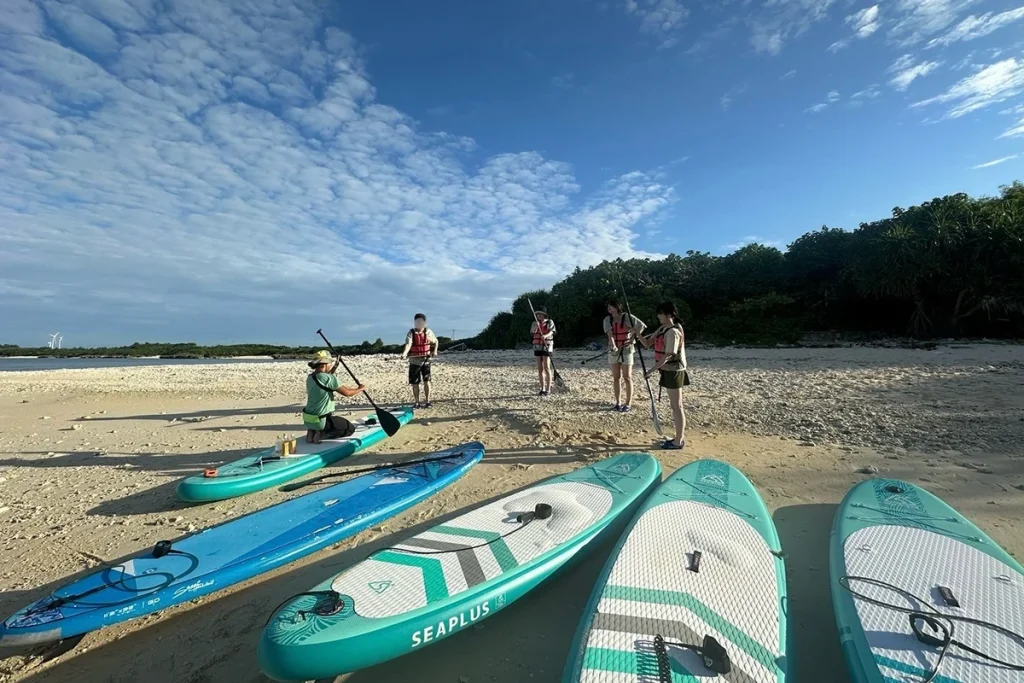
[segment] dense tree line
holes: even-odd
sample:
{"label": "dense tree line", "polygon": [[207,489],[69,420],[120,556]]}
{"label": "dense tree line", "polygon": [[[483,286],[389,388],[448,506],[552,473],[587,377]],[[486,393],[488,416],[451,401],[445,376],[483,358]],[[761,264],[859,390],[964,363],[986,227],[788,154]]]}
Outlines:
{"label": "dense tree line", "polygon": [[659,260],[617,260],[574,272],[547,291],[528,292],[515,299],[511,311],[498,313],[471,345],[481,348],[512,348],[529,340],[530,313],[527,297],[536,305],[546,305],[558,327],[561,346],[576,346],[601,337],[606,298],[619,295],[620,276],[634,314],[655,325],[654,308],[663,300],[673,300],[680,309],[688,336],[716,343],[792,343],[809,331],[831,331],[851,337],[910,335],[916,338],[963,337],[1024,338],[1024,183],[1014,182],[994,197],[972,198],[963,193],[941,197],[912,208],[894,208],[891,217],[862,225],[854,231],[825,227],[797,238],[785,251],[754,243],[724,257],[691,251]]}
{"label": "dense tree line", "polygon": [[[74,357],[120,357],[135,358],[151,356],[174,359],[209,358],[226,358],[242,356],[270,356],[276,358],[307,358],[324,346],[293,347],[277,345],[250,344],[201,346],[194,343],[167,343],[137,342],[129,346],[115,347],[74,348],[51,349],[47,347],[35,348],[26,348],[13,345],[0,345],[0,357],[21,356],[29,355],[33,356],[63,358]],[[400,353],[403,345],[387,345],[379,338],[373,342],[365,341],[358,345],[336,346],[337,350],[344,355],[361,355],[381,353]],[[439,337],[442,347],[452,342],[447,337]]]}

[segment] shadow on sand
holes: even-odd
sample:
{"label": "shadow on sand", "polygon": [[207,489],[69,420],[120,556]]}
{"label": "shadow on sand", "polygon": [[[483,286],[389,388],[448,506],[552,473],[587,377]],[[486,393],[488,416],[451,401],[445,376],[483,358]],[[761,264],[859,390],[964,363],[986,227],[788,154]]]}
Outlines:
{"label": "shadow on sand", "polygon": [[789,658],[791,663],[790,674],[795,683],[826,681],[830,683],[850,683],[841,648],[832,608],[829,575],[829,537],[833,518],[838,506],[831,504],[806,504],[782,507],[775,511],[774,519],[786,559],[790,630]]}

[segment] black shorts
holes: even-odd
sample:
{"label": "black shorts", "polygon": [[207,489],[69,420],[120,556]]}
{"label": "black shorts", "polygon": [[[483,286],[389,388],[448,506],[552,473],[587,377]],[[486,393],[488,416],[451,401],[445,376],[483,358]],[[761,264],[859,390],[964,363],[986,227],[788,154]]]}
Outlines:
{"label": "black shorts", "polygon": [[534,353],[535,357],[551,357],[553,352],[545,350],[535,350]]}
{"label": "black shorts", "polygon": [[419,385],[421,381],[429,383],[431,380],[431,367],[429,362],[419,364],[410,364],[409,367],[408,380],[410,385]]}
{"label": "black shorts", "polygon": [[325,417],[326,423],[323,436],[330,439],[349,437],[355,432],[355,427],[350,421],[343,417],[331,414]]}

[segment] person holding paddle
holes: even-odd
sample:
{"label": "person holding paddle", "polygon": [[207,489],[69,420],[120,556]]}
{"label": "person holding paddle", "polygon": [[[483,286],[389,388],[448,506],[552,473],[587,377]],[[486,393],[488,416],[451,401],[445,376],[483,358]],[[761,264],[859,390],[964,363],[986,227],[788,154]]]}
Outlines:
{"label": "person holding paddle", "polygon": [[534,311],[534,321],[531,326],[530,331],[532,338],[533,348],[540,385],[539,396],[546,396],[550,394],[551,380],[551,365],[550,361],[553,351],[553,338],[556,331],[554,321],[548,317],[546,307],[538,306]]}
{"label": "person holding paddle", "polygon": [[[604,318],[603,328],[608,340],[609,362],[613,378],[614,410],[620,412],[630,412],[633,394],[632,371],[634,360],[634,352],[633,329],[639,329],[641,333],[647,327],[643,322],[625,312],[618,300],[613,298],[607,302],[608,316]],[[624,401],[620,404],[620,394],[624,392]],[[624,391],[620,393],[620,380]]]}
{"label": "person holding paddle", "polygon": [[[409,359],[408,381],[412,387],[414,398],[414,409],[423,408],[431,408],[430,393],[431,369],[430,360],[438,355],[438,340],[434,332],[426,327],[426,317],[422,312],[414,315],[414,326],[407,334],[405,345],[401,356],[403,360]],[[425,402],[420,403],[420,387],[422,381]]]}
{"label": "person holding paddle", "polygon": [[332,414],[335,409],[334,392],[340,393],[347,398],[355,396],[367,389],[361,382],[356,388],[342,386],[335,373],[340,363],[324,350],[319,350],[308,364],[312,371],[306,378],[307,402],[302,412],[303,422],[307,429],[306,442],[320,444],[323,438],[333,439],[351,436],[356,429],[349,420]]}
{"label": "person holding paddle", "polygon": [[649,371],[648,376],[658,371],[660,375],[659,386],[667,390],[670,399],[676,438],[664,441],[662,448],[672,450],[682,449],[684,445],[685,416],[681,403],[681,388],[689,384],[684,343],[684,332],[681,324],[677,322],[678,312],[673,302],[665,302],[658,306],[656,310],[660,325],[654,333],[646,337],[642,336],[642,330],[632,329],[636,339],[646,348],[654,347],[655,367]]}

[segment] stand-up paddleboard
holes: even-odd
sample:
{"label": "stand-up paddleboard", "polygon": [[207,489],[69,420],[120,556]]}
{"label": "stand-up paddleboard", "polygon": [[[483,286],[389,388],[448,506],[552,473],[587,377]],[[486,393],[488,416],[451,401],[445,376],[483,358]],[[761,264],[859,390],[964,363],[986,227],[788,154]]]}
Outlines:
{"label": "stand-up paddleboard", "polygon": [[625,519],[660,480],[660,464],[649,454],[632,453],[619,455],[563,475],[549,478],[429,529],[394,546],[379,551],[286,604],[270,620],[260,641],[259,660],[262,670],[273,679],[288,681],[319,679],[372,666],[426,646],[481,621],[522,596],[617,527],[614,522]]}
{"label": "stand-up paddleboard", "polygon": [[[337,439],[325,439],[319,444],[306,443],[303,437],[298,438],[296,453],[283,458],[276,454],[273,447],[224,465],[201,475],[186,478],[177,485],[177,493],[180,499],[187,502],[211,502],[239,496],[272,487],[321,468],[370,447],[386,437],[384,430],[377,422],[376,414],[354,421],[355,431],[351,436]],[[412,420],[414,412],[410,407],[391,411],[402,425]]]}
{"label": "stand-up paddleboard", "polygon": [[0,646],[23,646],[65,639],[166,608],[243,581],[317,551],[395,515],[456,481],[484,456],[484,445],[474,442],[439,452],[413,465],[394,465],[290,500],[157,547],[113,567],[105,568],[63,587],[9,617],[0,627]]}
{"label": "stand-up paddleboard", "polygon": [[776,529],[767,508],[749,480],[740,471],[723,462],[702,459],[678,469],[647,499],[612,553],[584,613],[562,680],[568,683],[691,683],[712,679],[738,683],[780,683],[787,680],[787,631],[785,570]]}
{"label": "stand-up paddleboard", "polygon": [[860,483],[847,494],[836,514],[831,537],[831,592],[844,655],[853,681],[857,683],[1020,683],[1024,680],[1024,569],[995,542],[950,506],[925,490],[904,481],[877,479]]}

